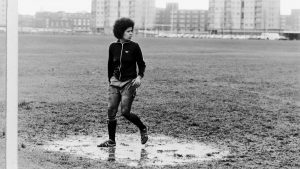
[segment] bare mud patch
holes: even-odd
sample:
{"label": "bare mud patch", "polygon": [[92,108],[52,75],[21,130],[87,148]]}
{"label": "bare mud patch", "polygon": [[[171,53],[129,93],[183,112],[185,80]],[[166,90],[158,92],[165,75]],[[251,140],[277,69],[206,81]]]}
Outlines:
{"label": "bare mud patch", "polygon": [[178,139],[162,135],[150,136],[150,138],[146,145],[141,145],[139,135],[123,134],[118,134],[116,139],[117,145],[113,148],[101,148],[97,147],[98,144],[106,140],[106,136],[102,137],[82,136],[72,136],[67,138],[45,143],[43,148],[49,151],[57,151],[87,158],[103,160],[125,164],[129,166],[152,166],[156,165],[160,166],[167,165],[182,165],[190,163],[199,163],[210,160],[218,160],[229,154],[229,150],[217,148],[215,145],[208,145],[203,143],[181,139]]}

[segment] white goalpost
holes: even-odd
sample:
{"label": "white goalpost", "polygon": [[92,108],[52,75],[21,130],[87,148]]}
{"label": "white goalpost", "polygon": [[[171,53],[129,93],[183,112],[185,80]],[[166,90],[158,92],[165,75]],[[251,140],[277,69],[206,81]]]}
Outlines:
{"label": "white goalpost", "polygon": [[6,60],[7,66],[6,75],[6,169],[18,169],[18,159],[17,161],[18,153],[18,111],[18,0],[7,0],[7,16],[6,14],[7,19],[6,23],[7,27],[7,33]]}

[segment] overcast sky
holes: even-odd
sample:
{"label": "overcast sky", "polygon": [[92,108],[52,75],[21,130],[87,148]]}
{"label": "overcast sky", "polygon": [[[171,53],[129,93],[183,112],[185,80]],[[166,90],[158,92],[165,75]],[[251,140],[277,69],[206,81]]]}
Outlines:
{"label": "overcast sky", "polygon": [[[36,13],[34,12],[41,11],[58,11],[75,12],[79,12],[83,11],[90,12],[91,8],[91,0],[19,0],[19,13],[22,14],[30,14],[32,15]],[[168,2],[178,2],[179,4],[179,8],[182,9],[208,9],[208,1],[210,0],[156,0],[156,6],[159,7],[165,7],[165,3]],[[290,14],[290,10],[293,9],[300,9],[300,0],[281,0],[281,14],[286,15],[286,14]]]}

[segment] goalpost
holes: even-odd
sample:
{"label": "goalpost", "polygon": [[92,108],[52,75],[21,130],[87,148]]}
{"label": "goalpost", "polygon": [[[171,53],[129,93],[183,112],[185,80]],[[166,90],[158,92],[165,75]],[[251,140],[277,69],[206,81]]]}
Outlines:
{"label": "goalpost", "polygon": [[6,39],[7,37],[6,44],[7,42],[6,51],[6,84],[6,169],[18,169],[18,159],[17,161],[18,154],[18,123],[18,0],[7,0],[6,16],[7,18],[6,22],[7,28],[7,34]]}

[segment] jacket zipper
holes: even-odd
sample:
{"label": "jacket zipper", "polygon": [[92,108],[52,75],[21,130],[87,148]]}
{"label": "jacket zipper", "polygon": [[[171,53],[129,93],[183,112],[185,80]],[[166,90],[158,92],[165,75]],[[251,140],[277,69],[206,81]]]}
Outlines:
{"label": "jacket zipper", "polygon": [[121,49],[120,60],[119,72],[120,72],[119,80],[121,80],[121,70],[122,62],[121,62],[123,50],[123,43],[121,43],[122,47]]}

